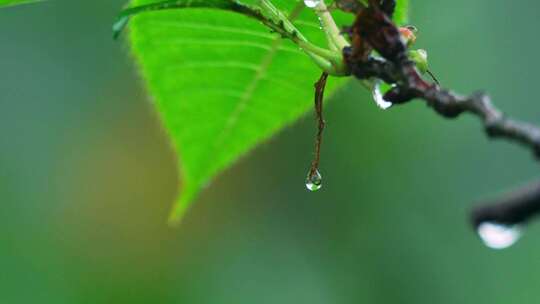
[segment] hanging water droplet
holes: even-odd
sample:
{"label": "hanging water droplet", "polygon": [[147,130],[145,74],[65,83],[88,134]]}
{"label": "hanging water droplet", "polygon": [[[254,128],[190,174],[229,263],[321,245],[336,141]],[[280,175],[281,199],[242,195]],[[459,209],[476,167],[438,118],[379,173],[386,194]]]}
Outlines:
{"label": "hanging water droplet", "polygon": [[322,0],[304,0],[304,3],[307,7],[312,8],[316,7],[320,2]]}
{"label": "hanging water droplet", "polygon": [[380,81],[376,81],[373,85],[372,90],[372,95],[374,100],[379,108],[385,110],[389,108],[393,105],[392,103],[387,101],[383,98],[383,94],[381,91],[381,83]]}
{"label": "hanging water droplet", "polygon": [[507,248],[511,246],[520,238],[522,233],[520,226],[516,225],[510,225],[502,224],[494,222],[484,222],[477,226],[477,232],[480,237],[485,245],[493,249],[503,249]]}
{"label": "hanging water droplet", "polygon": [[311,191],[313,192],[319,190],[322,186],[322,177],[318,170],[316,170],[312,175],[310,170],[310,173],[309,171],[306,180],[306,188]]}

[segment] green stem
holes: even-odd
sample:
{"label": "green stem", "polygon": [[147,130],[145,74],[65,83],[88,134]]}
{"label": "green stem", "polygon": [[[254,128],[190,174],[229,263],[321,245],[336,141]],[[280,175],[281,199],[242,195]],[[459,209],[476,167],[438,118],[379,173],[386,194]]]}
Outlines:
{"label": "green stem", "polygon": [[332,62],[336,62],[342,60],[342,56],[339,52],[326,49],[316,46],[306,41],[293,39],[293,43],[294,42],[301,48],[305,51],[316,55],[324,58]]}
{"label": "green stem", "polygon": [[350,46],[349,42],[343,37],[333,18],[324,2],[324,0],[320,0],[316,7],[314,9],[316,13],[319,18],[326,35],[331,45],[330,47],[338,50],[339,51],[343,50],[344,47]]}
{"label": "green stem", "polygon": [[289,39],[296,44],[322,69],[328,73],[335,76],[346,75],[345,70],[343,67],[343,59],[341,53],[337,51],[322,48],[315,45],[308,41],[294,25],[292,22],[305,6],[301,1],[294,9],[288,18],[268,0],[260,0],[259,4],[271,17],[278,20],[278,26],[275,30],[283,36]]}

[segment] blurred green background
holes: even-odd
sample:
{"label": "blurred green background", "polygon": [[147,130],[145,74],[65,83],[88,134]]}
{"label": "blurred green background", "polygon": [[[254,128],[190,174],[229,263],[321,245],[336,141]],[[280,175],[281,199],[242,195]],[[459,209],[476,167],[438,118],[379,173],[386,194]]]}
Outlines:
{"label": "blurred green background", "polygon": [[[0,10],[0,303],[378,303],[463,303],[535,303],[540,282],[540,226],[532,223],[519,243],[507,250],[495,251],[483,246],[467,221],[472,204],[535,178],[538,169],[529,152],[515,145],[486,139],[477,120],[464,116],[455,121],[441,119],[419,102],[385,112],[378,109],[363,89],[353,84],[336,93],[326,112],[328,125],[322,156],[323,191],[308,193],[303,180],[310,162],[315,125],[311,113],[260,147],[217,178],[192,207],[180,228],[169,229],[165,221],[178,187],[175,158],[130,57],[126,43],[112,41],[110,28],[113,18],[125,1],[52,1]],[[418,46],[428,49],[431,67],[444,85],[465,93],[485,88],[508,114],[533,122],[540,122],[540,111],[535,90],[539,82],[537,52],[540,3],[532,1],[477,0],[411,1],[412,22],[420,29]]]}

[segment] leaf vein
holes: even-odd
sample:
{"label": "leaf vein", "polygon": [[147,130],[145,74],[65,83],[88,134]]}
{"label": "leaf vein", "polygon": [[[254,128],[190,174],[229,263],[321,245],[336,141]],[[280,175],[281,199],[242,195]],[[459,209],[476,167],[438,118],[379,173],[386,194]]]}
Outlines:
{"label": "leaf vein", "polygon": [[[230,46],[234,47],[243,46],[257,48],[265,50],[270,51],[272,47],[268,44],[239,40],[218,40],[196,39],[177,39],[165,42],[161,41],[151,41],[150,43],[154,45],[159,45],[163,46],[170,45],[196,45],[219,46]],[[285,46],[280,46],[278,50],[288,52],[295,53],[299,55],[304,55],[301,51],[297,49]]]}
{"label": "leaf vein", "polygon": [[277,38],[272,44],[271,48],[266,55],[262,60],[251,82],[247,86],[245,91],[238,104],[232,113],[227,122],[221,133],[217,138],[215,142],[215,146],[217,146],[224,142],[226,138],[237,124],[238,119],[247,106],[249,101],[252,97],[256,90],[261,80],[265,78],[266,72],[270,66],[282,42],[281,38]]}
{"label": "leaf vein", "polygon": [[185,69],[211,68],[233,68],[249,70],[254,71],[258,71],[260,67],[247,61],[191,61],[180,64],[167,65],[169,66],[165,67],[170,70]]}
{"label": "leaf vein", "polygon": [[230,27],[221,25],[214,25],[202,23],[190,22],[172,22],[154,21],[150,21],[150,26],[155,29],[159,29],[159,27],[171,27],[191,29],[197,30],[212,31],[228,33],[240,34],[252,36],[272,40],[276,38],[275,35],[268,33],[260,31],[242,29],[234,27]]}

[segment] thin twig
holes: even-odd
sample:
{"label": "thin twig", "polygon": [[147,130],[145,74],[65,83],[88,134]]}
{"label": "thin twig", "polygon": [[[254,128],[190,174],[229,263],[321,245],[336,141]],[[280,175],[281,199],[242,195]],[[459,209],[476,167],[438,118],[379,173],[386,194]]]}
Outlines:
{"label": "thin twig", "polygon": [[320,158],[320,153],[322,141],[322,137],[325,126],[325,123],[323,115],[323,106],[324,92],[328,76],[327,72],[323,72],[318,80],[315,84],[315,96],[314,101],[315,113],[318,124],[318,129],[315,142],[315,149],[314,158],[311,165],[309,173],[310,178],[314,177],[317,173],[319,168]]}
{"label": "thin twig", "polygon": [[492,103],[488,95],[480,92],[467,96],[462,96],[448,90],[442,89],[437,84],[430,84],[422,79],[411,61],[406,61],[398,64],[371,58],[359,66],[353,73],[363,80],[367,77],[375,77],[398,85],[383,96],[385,100],[398,104],[406,103],[416,98],[423,99],[439,114],[447,118],[454,118],[463,113],[469,113],[480,118],[484,125],[484,129],[489,137],[496,138],[504,138],[518,142],[531,148],[538,158],[540,155],[540,129],[534,125],[508,118],[498,109]]}

